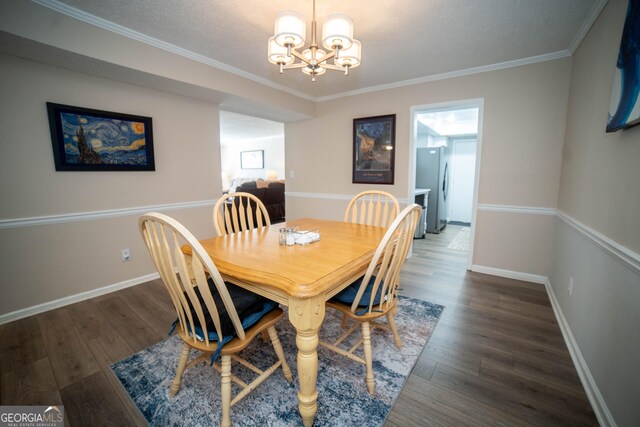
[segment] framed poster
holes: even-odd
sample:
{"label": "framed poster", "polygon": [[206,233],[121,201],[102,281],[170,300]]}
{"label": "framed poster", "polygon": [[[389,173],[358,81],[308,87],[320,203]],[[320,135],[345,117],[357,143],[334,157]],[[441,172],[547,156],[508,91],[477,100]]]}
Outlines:
{"label": "framed poster", "polygon": [[352,183],[380,184],[394,184],[395,138],[395,124],[396,114],[353,119],[353,162]]}
{"label": "framed poster", "polygon": [[241,151],[241,169],[264,169],[264,150],[254,150],[252,151]]}
{"label": "framed poster", "polygon": [[606,132],[614,132],[621,129],[626,129],[640,124],[640,25],[640,1],[630,0],[628,4],[627,13],[623,29],[616,65],[609,112],[607,121]]}
{"label": "framed poster", "polygon": [[47,107],[54,159],[56,171],[155,171],[152,129],[152,119],[147,117],[90,109],[47,102]]}

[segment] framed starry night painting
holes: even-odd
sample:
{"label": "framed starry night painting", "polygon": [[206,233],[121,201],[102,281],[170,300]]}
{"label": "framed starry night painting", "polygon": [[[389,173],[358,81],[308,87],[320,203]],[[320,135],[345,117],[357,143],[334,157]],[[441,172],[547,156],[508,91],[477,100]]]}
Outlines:
{"label": "framed starry night painting", "polygon": [[56,171],[155,171],[152,129],[152,118],[148,117],[97,110],[47,102],[47,106],[54,158]]}

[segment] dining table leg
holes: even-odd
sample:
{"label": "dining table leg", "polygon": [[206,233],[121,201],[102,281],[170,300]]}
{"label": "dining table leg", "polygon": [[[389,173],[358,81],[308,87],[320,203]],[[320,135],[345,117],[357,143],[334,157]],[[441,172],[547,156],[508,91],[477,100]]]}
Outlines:
{"label": "dining table leg", "polygon": [[297,361],[298,378],[300,389],[298,395],[299,403],[298,408],[305,427],[311,427],[317,411],[317,398],[318,394],[316,389],[318,368],[318,359],[317,350],[319,338],[318,333],[325,314],[325,301],[324,296],[317,296],[310,298],[298,298],[290,297],[288,308],[289,320],[296,329]]}

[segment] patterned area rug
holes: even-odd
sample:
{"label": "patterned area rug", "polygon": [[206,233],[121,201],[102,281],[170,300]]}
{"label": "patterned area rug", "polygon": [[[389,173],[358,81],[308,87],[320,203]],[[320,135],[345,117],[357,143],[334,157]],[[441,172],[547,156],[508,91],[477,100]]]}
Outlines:
{"label": "patterned area rug", "polygon": [[[403,343],[402,351],[397,351],[391,333],[377,329],[372,333],[373,353],[373,365],[376,384],[375,397],[368,394],[364,380],[364,366],[332,352],[322,347],[318,347],[319,368],[317,384],[318,394],[318,411],[313,426],[378,426],[382,425],[435,327],[444,307],[424,301],[401,297],[396,321]],[[168,390],[175,373],[182,342],[175,334],[168,339],[114,364],[111,368],[151,426],[220,426],[220,375],[205,363],[201,363],[185,371],[181,389],[173,399],[168,398]],[[289,384],[279,369],[254,391],[231,408],[231,419],[234,426],[302,426],[297,406],[297,382],[295,332],[286,316],[276,325],[288,363],[293,371],[294,382]],[[276,357],[270,344],[265,345],[259,337],[240,355],[262,369],[275,363]],[[340,335],[340,317],[334,310],[328,308],[321,332],[321,339],[328,341]],[[232,373],[246,381],[256,376],[239,364],[232,362]],[[360,334],[355,333],[350,338],[354,343]],[[233,386],[232,397],[239,390]]]}
{"label": "patterned area rug", "polygon": [[468,251],[470,244],[470,227],[465,227],[461,229],[448,246],[449,249],[459,250],[464,251]]}

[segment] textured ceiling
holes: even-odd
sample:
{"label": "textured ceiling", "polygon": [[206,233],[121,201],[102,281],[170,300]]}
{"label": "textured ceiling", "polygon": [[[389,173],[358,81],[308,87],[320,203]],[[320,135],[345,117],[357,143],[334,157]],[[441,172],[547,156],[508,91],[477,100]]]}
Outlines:
{"label": "textured ceiling", "polygon": [[594,12],[604,0],[372,0],[364,1],[317,0],[317,18],[320,31],[323,18],[332,13],[345,13],[354,19],[355,37],[362,42],[362,65],[345,77],[341,73],[329,71],[314,83],[298,70],[290,70],[280,75],[275,66],[266,61],[267,39],[273,32],[275,16],[281,11],[299,11],[306,19],[309,33],[312,10],[312,0],[273,0],[267,1],[191,0],[187,2],[171,0],[60,0],[66,5],[159,40],[201,55],[256,76],[290,88],[316,98],[393,83],[545,55],[570,54],[594,18]]}
{"label": "textured ceiling", "polygon": [[263,119],[225,111],[220,111],[220,125],[221,145],[232,145],[239,142],[245,142],[271,140],[277,139],[284,140],[284,127],[283,123]]}

